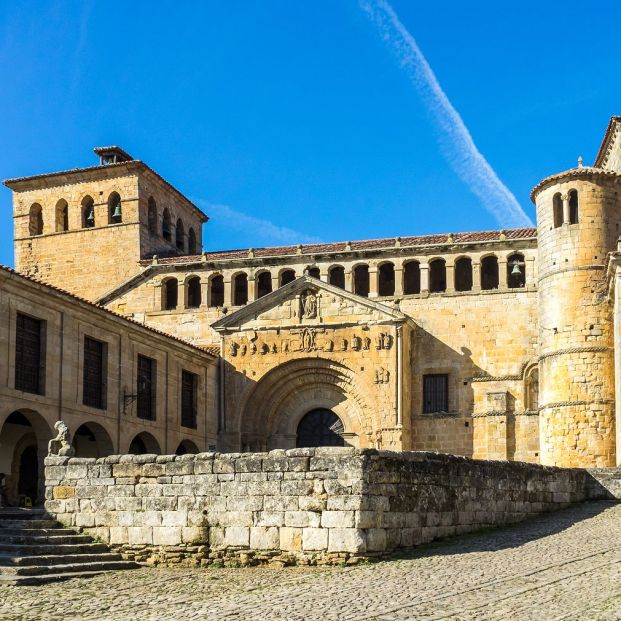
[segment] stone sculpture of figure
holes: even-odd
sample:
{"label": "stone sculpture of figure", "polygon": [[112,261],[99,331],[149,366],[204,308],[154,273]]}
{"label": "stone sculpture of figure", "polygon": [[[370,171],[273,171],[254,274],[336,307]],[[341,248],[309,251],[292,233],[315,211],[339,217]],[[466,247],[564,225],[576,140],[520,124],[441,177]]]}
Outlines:
{"label": "stone sculpture of figure", "polygon": [[66,457],[72,457],[75,455],[75,451],[71,445],[69,439],[69,427],[62,421],[57,421],[54,426],[54,428],[57,432],[57,436],[48,442],[48,455],[56,455]]}
{"label": "stone sculpture of figure", "polygon": [[302,297],[302,314],[303,318],[315,318],[317,314],[317,299],[315,293],[311,291],[307,291]]}
{"label": "stone sculpture of figure", "polygon": [[310,351],[315,349],[315,334],[314,330],[307,330],[309,329],[303,331],[302,338],[302,349],[305,351]]}

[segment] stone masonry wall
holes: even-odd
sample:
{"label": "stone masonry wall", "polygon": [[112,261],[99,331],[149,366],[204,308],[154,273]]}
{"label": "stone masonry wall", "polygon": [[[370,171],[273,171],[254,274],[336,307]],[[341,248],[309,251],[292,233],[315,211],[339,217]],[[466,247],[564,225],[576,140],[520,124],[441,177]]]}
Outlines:
{"label": "stone masonry wall", "polygon": [[96,459],[49,457],[46,461],[46,510],[64,524],[79,527],[120,549],[127,557],[152,564],[208,565],[213,564],[324,564],[348,562],[430,542],[435,539],[517,521],[586,499],[589,476],[585,470],[567,470],[521,463],[479,461],[444,454],[417,452],[404,453],[352,448],[306,448],[242,454],[206,453],[180,456],[128,455]]}

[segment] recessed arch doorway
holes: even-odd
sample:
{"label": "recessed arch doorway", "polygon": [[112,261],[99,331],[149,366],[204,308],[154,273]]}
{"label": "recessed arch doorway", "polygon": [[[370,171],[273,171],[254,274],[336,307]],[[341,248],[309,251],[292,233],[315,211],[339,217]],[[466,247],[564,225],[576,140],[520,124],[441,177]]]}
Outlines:
{"label": "recessed arch doorway", "polygon": [[345,429],[342,421],[332,410],[325,408],[315,408],[304,415],[297,427],[297,437],[296,446],[304,448],[309,447],[334,446],[345,446],[345,441],[343,436]]}

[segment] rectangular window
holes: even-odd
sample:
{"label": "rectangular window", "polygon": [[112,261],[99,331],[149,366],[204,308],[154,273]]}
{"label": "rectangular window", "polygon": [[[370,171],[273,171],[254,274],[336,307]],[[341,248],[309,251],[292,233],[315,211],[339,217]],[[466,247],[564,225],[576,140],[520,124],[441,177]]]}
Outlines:
{"label": "rectangular window", "polygon": [[35,394],[45,394],[45,336],[46,322],[29,316],[18,313],[16,320],[15,380],[15,389]]}
{"label": "rectangular window", "polygon": [[182,370],[182,401],[181,424],[183,427],[197,429],[197,398],[198,378],[196,374]]}
{"label": "rectangular window", "polygon": [[156,388],[155,376],[156,370],[156,361],[145,356],[139,355],[137,363],[137,416],[142,419],[149,420],[155,420],[156,404],[155,394]]}
{"label": "rectangular window", "polygon": [[448,374],[431,374],[423,376],[423,413],[448,412]]}
{"label": "rectangular window", "polygon": [[89,337],[84,338],[83,384],[83,404],[92,407],[100,409],[106,409],[106,384],[105,380],[107,365],[107,348],[105,343],[96,340]]}

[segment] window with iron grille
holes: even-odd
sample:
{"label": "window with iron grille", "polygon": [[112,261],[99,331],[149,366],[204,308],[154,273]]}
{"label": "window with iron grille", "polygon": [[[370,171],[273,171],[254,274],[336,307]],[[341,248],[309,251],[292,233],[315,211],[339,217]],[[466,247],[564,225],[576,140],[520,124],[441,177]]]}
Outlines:
{"label": "window with iron grille", "polygon": [[423,376],[423,413],[448,412],[448,374],[430,374]]}
{"label": "window with iron grille", "polygon": [[36,394],[45,394],[45,335],[46,321],[18,313],[16,319],[15,380],[15,389]]}
{"label": "window with iron grille", "polygon": [[155,392],[156,387],[155,383],[156,361],[145,356],[139,355],[137,363],[137,416],[142,419],[149,420],[155,420],[156,405]]}
{"label": "window with iron grille", "polygon": [[182,373],[182,401],[181,424],[183,427],[196,429],[197,425],[197,396],[198,378],[196,374],[183,370]]}
{"label": "window with iron grille", "polygon": [[89,337],[84,337],[83,385],[83,404],[92,407],[100,409],[106,409],[106,384],[105,379],[107,363],[107,349],[106,344],[102,342]]}

